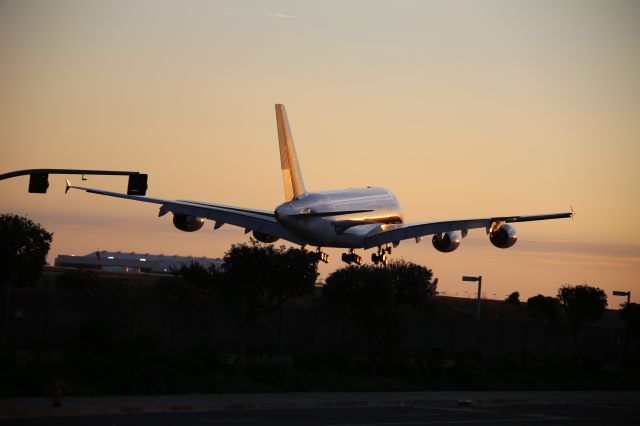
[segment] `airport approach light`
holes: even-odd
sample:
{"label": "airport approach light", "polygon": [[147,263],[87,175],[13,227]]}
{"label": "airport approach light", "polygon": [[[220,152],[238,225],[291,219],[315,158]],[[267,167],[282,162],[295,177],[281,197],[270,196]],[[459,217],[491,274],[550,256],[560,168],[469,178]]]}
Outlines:
{"label": "airport approach light", "polygon": [[616,296],[625,296],[627,297],[627,301],[626,304],[628,305],[630,302],[630,296],[631,292],[629,291],[613,291],[613,295]]}
{"label": "airport approach light", "polygon": [[481,292],[482,280],[482,276],[463,276],[462,279],[463,282],[478,282],[477,296],[476,313],[476,320],[479,320],[480,316],[480,308]]}

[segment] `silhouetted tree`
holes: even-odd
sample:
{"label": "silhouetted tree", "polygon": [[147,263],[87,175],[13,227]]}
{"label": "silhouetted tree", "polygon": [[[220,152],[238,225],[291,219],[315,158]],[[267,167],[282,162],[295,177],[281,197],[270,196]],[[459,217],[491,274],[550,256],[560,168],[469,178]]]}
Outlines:
{"label": "silhouetted tree", "polygon": [[219,292],[219,281],[222,279],[220,271],[219,273],[214,266],[206,267],[195,260],[188,265],[182,265],[178,268],[171,268],[172,276],[162,277],[156,285],[156,292],[172,299],[182,299],[190,297],[202,297],[211,300],[215,299]]}
{"label": "silhouetted tree", "polygon": [[558,289],[558,298],[575,332],[578,325],[586,321],[590,321],[598,319],[602,317],[607,305],[607,298],[606,294],[602,289],[585,285],[564,285]]}
{"label": "silhouetted tree", "polygon": [[289,299],[313,293],[318,274],[317,269],[317,260],[314,254],[305,250],[281,247],[277,248],[272,245],[263,245],[252,239],[250,243],[234,244],[225,254],[222,272],[214,281],[216,297],[221,300],[240,303],[244,308],[242,329],[238,332],[242,347],[238,355],[237,366],[240,370],[247,363],[248,342],[248,332],[258,318],[280,307]]}
{"label": "silhouetted tree", "polygon": [[577,357],[576,361],[580,364],[587,361],[588,355],[581,349],[579,339],[577,338],[579,326],[583,323],[601,318],[607,305],[607,297],[605,292],[601,289],[585,285],[564,285],[558,289],[558,298],[562,306],[571,325],[575,354]]}
{"label": "silhouetted tree", "polygon": [[0,214],[0,284],[11,283],[17,286],[32,285],[40,276],[48,254],[53,235],[37,224],[27,218],[12,214]]}
{"label": "silhouetted tree", "polygon": [[[382,340],[387,359],[391,359],[396,346],[403,338],[407,328],[402,324],[401,311],[409,307],[420,309],[425,308],[428,298],[436,294],[437,280],[432,280],[432,270],[410,262],[394,261],[385,267],[368,265],[358,266],[348,266],[337,270],[327,277],[322,294],[324,299],[340,308],[345,314],[353,319],[363,334],[370,340],[379,336]],[[370,358],[373,355],[370,348]]]}
{"label": "silhouetted tree", "polygon": [[250,243],[234,244],[225,254],[222,270],[218,271],[214,266],[206,267],[196,261],[171,270],[172,276],[164,277],[158,282],[157,289],[161,294],[178,299],[189,297],[204,297],[210,300],[218,300],[241,303],[245,306],[244,320],[250,323],[265,313],[278,308],[290,298],[312,293],[317,275],[317,263],[312,254],[304,250],[263,245],[253,239]]}
{"label": "silhouetted tree", "polygon": [[516,306],[520,304],[520,300],[519,297],[520,295],[518,291],[513,291],[505,300],[505,302],[512,305],[516,305]]}
{"label": "silhouetted tree", "polygon": [[225,253],[224,260],[222,279],[217,281],[217,291],[223,300],[242,302],[245,308],[245,321],[251,322],[260,316],[276,309],[292,297],[297,297],[312,293],[318,276],[317,267],[317,261],[313,253],[301,249],[281,247],[277,248],[272,245],[263,245],[254,240],[249,243],[235,244]]}
{"label": "silhouetted tree", "polygon": [[560,304],[557,298],[556,298],[539,294],[532,297],[527,300],[527,308],[529,316],[534,319],[554,320],[558,316],[560,309]]}

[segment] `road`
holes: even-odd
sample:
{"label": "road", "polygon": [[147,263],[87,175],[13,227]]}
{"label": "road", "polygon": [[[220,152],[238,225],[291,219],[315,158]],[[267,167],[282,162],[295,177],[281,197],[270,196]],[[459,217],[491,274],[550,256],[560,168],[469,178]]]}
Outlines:
{"label": "road", "polygon": [[640,425],[640,406],[633,404],[611,404],[485,405],[453,406],[449,405],[420,407],[382,408],[342,408],[246,411],[226,411],[191,413],[142,414],[136,415],[58,417],[4,420],[1,425],[75,425],[116,426],[151,425],[155,426],[172,425],[258,426],[269,425],[349,426],[478,425]]}

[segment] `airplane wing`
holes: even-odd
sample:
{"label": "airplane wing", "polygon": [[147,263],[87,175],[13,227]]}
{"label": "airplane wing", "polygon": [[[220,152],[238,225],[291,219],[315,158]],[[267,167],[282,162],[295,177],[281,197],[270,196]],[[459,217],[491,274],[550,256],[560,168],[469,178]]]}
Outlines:
{"label": "airplane wing", "polygon": [[169,212],[186,215],[201,217],[215,221],[217,225],[228,224],[240,227],[249,230],[258,231],[271,236],[280,238],[299,245],[305,245],[302,241],[277,222],[274,212],[213,204],[203,202],[180,200],[168,200],[150,197],[133,195],[72,185],[67,181],[66,192],[70,189],[79,189],[90,193],[156,204],[160,204],[159,217]]}
{"label": "airplane wing", "polygon": [[419,238],[428,235],[438,234],[451,231],[465,230],[479,228],[486,228],[487,232],[493,223],[497,223],[501,222],[508,223],[534,221],[573,217],[574,212],[564,212],[560,213],[520,216],[510,216],[486,218],[433,222],[424,222],[409,224],[387,225],[383,226],[382,230],[365,237],[364,249],[412,238]]}

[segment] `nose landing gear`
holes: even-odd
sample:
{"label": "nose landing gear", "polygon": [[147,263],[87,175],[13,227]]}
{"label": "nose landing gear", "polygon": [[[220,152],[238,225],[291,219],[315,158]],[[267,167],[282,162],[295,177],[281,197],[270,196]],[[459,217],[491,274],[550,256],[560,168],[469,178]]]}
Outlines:
{"label": "nose landing gear", "polygon": [[362,258],[354,252],[354,249],[350,249],[348,253],[343,253],[342,256],[342,261],[348,264],[354,263],[357,265],[361,265],[362,263]]}
{"label": "nose landing gear", "polygon": [[385,247],[379,246],[378,245],[378,249],[377,253],[373,253],[371,257],[372,262],[376,265],[380,263],[381,263],[386,266],[388,262],[388,258],[385,254],[391,254],[392,252],[392,247],[387,245],[383,246]]}

